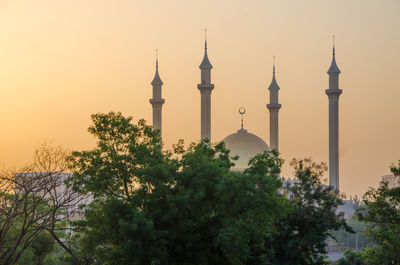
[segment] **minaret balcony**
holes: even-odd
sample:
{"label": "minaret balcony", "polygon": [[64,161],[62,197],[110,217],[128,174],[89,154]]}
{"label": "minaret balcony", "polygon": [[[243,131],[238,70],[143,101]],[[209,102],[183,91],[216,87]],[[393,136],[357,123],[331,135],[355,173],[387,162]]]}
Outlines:
{"label": "minaret balcony", "polygon": [[267,108],[270,109],[278,109],[278,111],[281,107],[281,104],[273,103],[269,104],[267,104]]}
{"label": "minaret balcony", "polygon": [[203,92],[208,93],[210,93],[214,88],[214,84],[198,84],[198,86],[197,86],[199,90],[203,93]]}
{"label": "minaret balcony", "polygon": [[165,103],[165,99],[159,98],[161,99],[153,98],[149,100],[150,103],[154,105],[161,105]]}
{"label": "minaret balcony", "polygon": [[342,90],[340,89],[329,89],[325,90],[325,93],[329,96],[335,96],[335,95],[339,96],[342,92]]}

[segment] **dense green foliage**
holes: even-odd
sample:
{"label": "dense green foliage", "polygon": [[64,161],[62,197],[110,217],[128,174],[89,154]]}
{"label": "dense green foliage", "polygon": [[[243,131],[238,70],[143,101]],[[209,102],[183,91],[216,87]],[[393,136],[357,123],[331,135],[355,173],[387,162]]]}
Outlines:
{"label": "dense green foliage", "polygon": [[337,230],[341,228],[351,231],[351,228],[347,226],[342,214],[336,214],[336,208],[343,203],[332,188],[321,183],[321,177],[326,168],[325,164],[317,164],[308,159],[298,161],[296,160],[291,161],[295,171],[295,176],[298,181],[294,186],[290,188],[293,196],[290,201],[290,206],[286,217],[279,220],[276,225],[279,233],[272,243],[273,248],[275,252],[275,259],[274,264],[327,264],[325,260],[325,253],[326,241],[331,235],[331,230]]}
{"label": "dense green foliage", "polygon": [[[400,186],[389,188],[387,183],[382,181],[377,189],[372,188],[364,195],[363,200],[364,207],[357,210],[357,218],[367,224],[367,233],[372,242],[371,246],[356,254],[351,253],[342,260],[340,264],[350,264],[350,258],[357,257],[362,259],[363,264],[371,265],[400,264]],[[392,173],[398,178],[400,174],[400,160],[397,166],[393,165],[391,169]]]}
{"label": "dense green foliage", "polygon": [[269,264],[267,257],[271,255],[272,250],[266,248],[265,241],[276,236],[274,225],[278,218],[283,217],[286,202],[276,193],[282,182],[277,178],[282,161],[278,157],[276,152],[267,152],[254,158],[245,172],[231,172],[232,161],[223,143],[212,146],[205,140],[196,145],[192,144],[186,151],[181,144],[176,146],[174,153],[162,152],[158,134],[140,120],[137,126],[130,123],[130,118],[125,118],[119,114],[111,113],[107,115],[98,114],[93,116],[94,125],[88,130],[98,138],[98,145],[93,151],[75,152],[71,160],[77,173],[74,184],[77,189],[84,187],[83,192],[92,192],[95,196],[95,200],[86,211],[85,219],[81,223],[84,232],[82,244],[86,252],[96,257],[97,264]]}
{"label": "dense green foliage", "polygon": [[[378,189],[371,189],[364,195],[362,207],[357,212],[357,220],[351,220],[348,227],[342,214],[337,214],[336,209],[342,202],[337,193],[330,187],[322,184],[321,178],[326,168],[325,164],[314,163],[309,159],[292,161],[297,181],[290,187],[283,187],[279,174],[283,161],[276,151],[267,151],[252,158],[246,170],[241,172],[231,170],[236,158],[231,157],[223,142],[211,145],[207,139],[185,148],[181,140],[172,151],[163,151],[160,134],[142,120],[133,125],[131,117],[125,118],[120,113],[92,114],[93,125],[88,129],[98,142],[92,150],[72,153],[67,160],[74,174],[69,184],[77,193],[93,196],[93,202],[85,206],[85,216],[70,227],[69,219],[63,219],[65,209],[78,197],[67,197],[60,201],[50,191],[57,191],[61,183],[55,182],[50,185],[42,178],[30,179],[30,183],[37,183],[36,193],[31,191],[32,184],[25,184],[24,190],[1,190],[2,214],[0,218],[0,261],[5,264],[51,265],[56,264],[186,264],[190,265],[213,264],[243,264],[318,265],[327,264],[325,250],[327,239],[344,235],[352,238],[348,245],[353,244],[352,226],[357,233],[355,239],[365,240],[357,237],[365,231],[373,244],[359,252],[348,251],[338,265],[357,264],[363,265],[400,264],[400,187],[389,189],[387,183],[382,182]],[[41,164],[46,166],[45,172],[54,172],[53,164],[57,165],[64,160],[48,149],[39,154]],[[396,177],[400,175],[400,160],[398,165],[391,168]],[[73,229],[71,238],[64,233]],[[15,185],[6,185],[1,185],[12,189]],[[11,177],[3,180],[14,181]],[[49,196],[39,195],[48,192]]]}
{"label": "dense green foliage", "polygon": [[354,232],[349,232],[344,229],[342,229],[333,232],[333,236],[337,241],[338,246],[342,248],[349,249],[359,250],[364,248],[368,246],[370,242],[369,238],[366,232],[367,230],[367,226],[365,222],[358,220],[354,214],[348,221],[347,219],[347,224],[351,227]]}
{"label": "dense green foliage", "polygon": [[75,224],[80,231],[83,253],[94,257],[96,264],[324,264],[325,243],[331,229],[338,229],[345,226],[343,218],[335,214],[335,208],[342,202],[330,188],[321,185],[320,178],[325,168],[308,160],[297,161],[293,163],[299,182],[289,189],[295,199],[289,201],[282,192],[279,176],[282,161],[276,151],[268,151],[249,160],[249,168],[242,172],[230,171],[235,159],[231,157],[223,142],[212,146],[206,139],[185,149],[182,142],[178,143],[172,151],[163,151],[159,132],[155,131],[141,119],[136,125],[119,113],[92,115],[93,124],[88,131],[97,139],[97,146],[92,150],[73,153],[69,160],[74,171],[72,186],[79,192],[93,194],[94,200],[86,209],[85,218]]}
{"label": "dense green foliage", "polygon": [[[360,210],[358,214],[359,219],[369,223],[368,232],[374,245],[374,255],[381,264],[400,264],[400,193],[400,186],[392,188],[387,187],[389,186],[383,181],[377,189],[371,189],[365,194],[364,199],[365,208]],[[398,178],[399,174],[399,167],[393,166],[392,171]]]}
{"label": "dense green foliage", "polygon": [[55,264],[48,260],[47,256],[54,251],[55,246],[53,238],[49,234],[42,230],[35,238],[32,243],[23,253],[18,261],[18,264],[31,265],[44,265]]}
{"label": "dense green foliage", "polygon": [[359,251],[360,252],[356,252],[353,250],[349,250],[344,253],[344,258],[340,259],[336,264],[337,265],[367,265],[367,263],[365,263],[365,258],[363,254],[363,252]]}

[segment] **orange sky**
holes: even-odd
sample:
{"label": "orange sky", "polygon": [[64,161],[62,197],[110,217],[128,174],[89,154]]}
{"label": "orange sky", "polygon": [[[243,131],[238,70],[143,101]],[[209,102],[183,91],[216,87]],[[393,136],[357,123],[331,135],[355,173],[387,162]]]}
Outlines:
{"label": "orange sky", "polygon": [[327,71],[331,60],[332,35],[336,34],[337,62],[341,71],[340,86],[343,91],[340,100],[340,188],[347,194],[363,194],[369,186],[376,186],[383,174],[389,173],[389,165],[400,158],[400,130],[399,113],[400,81],[398,72],[400,68],[400,1],[348,0],[329,1],[311,0],[296,1],[288,0],[275,1],[259,0],[244,1],[234,0],[203,1],[173,0],[166,1],[44,0],[0,0],[0,164],[7,166],[21,166],[31,159],[33,151],[40,141],[47,140],[74,150],[93,147],[93,139],[87,131],[92,113],[114,111],[151,121],[151,106],[148,101],[152,92],[150,83],[153,77],[155,49],[159,48],[160,74],[164,83],[163,132],[167,148],[181,138],[191,142],[200,138],[200,96],[197,87],[200,77],[199,67],[203,54],[204,27],[208,29],[209,57],[213,65],[212,82],[216,85],[212,95],[212,137],[215,142],[240,128],[240,117],[237,111],[240,106],[246,107],[245,128],[269,142],[269,124],[266,106],[268,99],[267,88],[271,80],[272,56],[276,56],[278,82],[280,86],[280,150],[286,161],[282,175],[291,176],[292,171],[289,165],[291,158],[311,157],[318,161],[328,161],[328,99],[324,92],[328,85]]}

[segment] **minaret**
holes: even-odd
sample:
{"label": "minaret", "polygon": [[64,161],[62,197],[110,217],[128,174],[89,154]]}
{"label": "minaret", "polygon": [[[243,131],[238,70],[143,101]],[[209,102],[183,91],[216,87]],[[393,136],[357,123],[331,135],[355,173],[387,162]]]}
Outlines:
{"label": "minaret", "polygon": [[211,142],[211,93],[214,88],[214,84],[211,84],[211,70],[213,67],[210,62],[208,58],[207,51],[207,36],[205,39],[205,50],[203,60],[199,67],[201,70],[201,83],[197,86],[200,91],[201,95],[201,139],[205,139],[208,138]]}
{"label": "minaret", "polygon": [[339,110],[338,105],[339,101],[339,97],[342,91],[339,87],[339,74],[341,73],[336,63],[335,58],[335,43],[333,43],[333,53],[332,62],[330,67],[327,72],[329,76],[329,88],[325,91],[328,96],[329,100],[329,185],[333,187],[337,192],[339,189],[339,149],[338,128]]}
{"label": "minaret", "polygon": [[274,56],[273,69],[273,77],[270,85],[268,89],[270,93],[270,103],[266,105],[268,109],[270,114],[270,145],[271,149],[275,149],[278,150],[278,145],[279,141],[278,140],[279,136],[278,131],[278,117],[279,109],[281,108],[281,104],[278,103],[278,93],[280,88],[277,83],[275,75],[275,58]]}
{"label": "minaret", "polygon": [[153,87],[153,98],[150,99],[150,103],[152,104],[153,112],[153,126],[154,130],[160,130],[160,134],[161,134],[162,128],[162,105],[163,105],[165,101],[162,97],[161,92],[161,88],[163,84],[163,83],[159,75],[158,68],[158,58],[157,49],[156,51],[156,70],[155,75],[151,84]]}

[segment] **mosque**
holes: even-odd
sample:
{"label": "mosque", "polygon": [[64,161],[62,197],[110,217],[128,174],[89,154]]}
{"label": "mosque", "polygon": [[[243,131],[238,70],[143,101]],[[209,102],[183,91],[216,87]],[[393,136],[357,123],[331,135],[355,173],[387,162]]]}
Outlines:
{"label": "mosque", "polygon": [[[262,153],[267,150],[278,149],[279,127],[278,116],[281,105],[278,100],[278,93],[280,89],[275,76],[275,64],[274,62],[272,80],[269,87],[270,101],[266,106],[269,111],[270,116],[269,120],[270,124],[270,146],[261,138],[249,132],[243,128],[243,115],[246,109],[242,108],[239,111],[242,116],[242,124],[240,129],[236,132],[227,136],[223,140],[233,156],[238,154],[239,158],[235,163],[233,170],[243,170],[247,168],[249,159],[253,157],[257,154]],[[335,190],[339,189],[338,124],[338,109],[339,97],[342,91],[339,87],[339,77],[340,71],[336,63],[335,56],[335,45],[333,44],[332,62],[330,67],[327,72],[329,76],[329,89],[325,90],[329,100],[329,183]],[[206,38],[203,59],[199,67],[201,71],[201,82],[197,86],[201,96],[201,139],[211,139],[211,95],[215,85],[211,83],[211,71],[213,67],[208,57],[207,48],[207,40]],[[153,129],[162,131],[162,105],[166,102],[162,97],[162,87],[163,83],[158,72],[158,57],[156,60],[156,70],[154,78],[151,84],[153,88],[153,96],[150,100],[153,110]]]}

